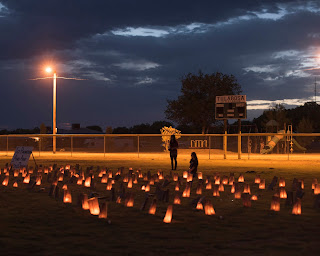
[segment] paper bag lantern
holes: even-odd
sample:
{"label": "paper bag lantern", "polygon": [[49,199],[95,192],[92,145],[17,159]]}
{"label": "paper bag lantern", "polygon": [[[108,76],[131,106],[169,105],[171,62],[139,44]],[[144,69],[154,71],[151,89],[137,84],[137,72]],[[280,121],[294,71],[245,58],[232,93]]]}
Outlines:
{"label": "paper bag lantern", "polygon": [[176,194],[174,198],[174,204],[178,204],[177,205],[181,204],[181,199],[179,195],[180,194]]}
{"label": "paper bag lantern", "polygon": [[77,181],[77,185],[82,185],[83,180],[84,179],[80,176]]}
{"label": "paper bag lantern", "polygon": [[125,201],[125,206],[128,207],[133,207],[134,205],[134,196],[131,194]]}
{"label": "paper bag lantern", "polygon": [[93,215],[99,215],[100,213],[100,209],[99,205],[98,198],[94,197],[90,199],[89,198],[88,202],[90,213]]}
{"label": "paper bag lantern", "polygon": [[112,184],[112,180],[109,179],[107,183],[106,190],[110,191],[111,190],[113,185]]}
{"label": "paper bag lantern", "polygon": [[245,182],[244,187],[243,193],[251,194],[250,185],[246,183]]}
{"label": "paper bag lantern", "polygon": [[199,210],[203,210],[203,205],[199,200],[196,206],[196,209]]}
{"label": "paper bag lantern", "polygon": [[301,183],[301,189],[304,189],[304,180],[302,179],[300,179],[297,181]]}
{"label": "paper bag lantern", "polygon": [[188,172],[187,171],[183,171],[183,178],[187,179],[188,175]]}
{"label": "paper bag lantern", "polygon": [[279,187],[285,187],[285,179],[282,177],[280,177],[279,180]]}
{"label": "paper bag lantern", "polygon": [[107,204],[106,202],[102,204],[99,215],[99,218],[103,218],[106,219],[107,217]]}
{"label": "paper bag lantern", "polygon": [[237,199],[241,199],[241,196],[242,194],[240,190],[236,190],[234,194],[234,198]]}
{"label": "paper bag lantern", "polygon": [[204,206],[205,214],[208,215],[214,215],[215,213],[215,211],[212,204],[210,203],[212,202],[207,201]]}
{"label": "paper bag lantern", "polygon": [[62,190],[67,190],[68,188],[67,189],[67,184],[64,184],[62,188]]}
{"label": "paper bag lantern", "polygon": [[169,205],[166,212],[165,216],[163,220],[164,223],[171,223],[172,219],[173,206],[171,205]]}
{"label": "paper bag lantern", "polygon": [[227,176],[223,176],[222,181],[223,186],[224,185],[228,185],[229,181],[228,177]]}
{"label": "paper bag lantern", "polygon": [[180,183],[178,182],[176,182],[175,189],[175,191],[179,191],[180,189]]}
{"label": "paper bag lantern", "polygon": [[191,190],[189,185],[187,184],[184,191],[183,190],[183,195],[181,196],[186,197],[190,197],[190,192]]}
{"label": "paper bag lantern", "polygon": [[130,178],[127,185],[128,188],[132,188],[133,184],[132,178]]}
{"label": "paper bag lantern", "polygon": [[150,190],[150,184],[148,183],[145,188],[145,192],[149,192]]}
{"label": "paper bag lantern", "polygon": [[69,190],[65,190],[64,193],[63,202],[66,203],[72,203],[72,196],[70,191]]}
{"label": "paper bag lantern", "polygon": [[255,184],[259,184],[261,180],[260,175],[257,175],[255,178]]}
{"label": "paper bag lantern", "polygon": [[265,190],[265,179],[261,179],[259,186],[259,189],[263,190],[264,188]]}
{"label": "paper bag lantern", "polygon": [[14,182],[13,185],[13,187],[18,187],[18,183],[16,182]]}
{"label": "paper bag lantern", "polygon": [[241,183],[245,182],[244,181],[244,177],[241,173],[238,179],[238,182]]}
{"label": "paper bag lantern", "polygon": [[203,178],[202,172],[198,172],[198,179],[200,180],[204,179]]}
{"label": "paper bag lantern", "polygon": [[292,214],[297,215],[301,215],[301,200],[298,198],[294,205],[293,204]]}
{"label": "paper bag lantern", "polygon": [[258,200],[257,195],[252,195],[250,199],[253,201],[257,201]]}
{"label": "paper bag lantern", "polygon": [[219,197],[220,196],[219,189],[219,185],[214,185],[213,190],[213,196],[215,197]]}
{"label": "paper bag lantern", "polygon": [[88,195],[87,194],[83,194],[82,205],[82,209],[85,210],[89,210]]}
{"label": "paper bag lantern", "polygon": [[187,182],[191,182],[193,179],[193,174],[192,173],[188,173],[187,180]]}
{"label": "paper bag lantern", "polygon": [[233,183],[231,188],[231,192],[232,194],[235,193],[235,184]]}
{"label": "paper bag lantern", "polygon": [[212,188],[212,184],[210,180],[209,179],[207,185],[206,183],[206,188],[207,190],[211,190]]}
{"label": "paper bag lantern", "polygon": [[173,176],[173,181],[178,181],[179,175],[178,177],[178,173],[174,173]]}
{"label": "paper bag lantern", "polygon": [[38,176],[36,179],[36,185],[39,186],[41,185],[41,176]]}
{"label": "paper bag lantern", "polygon": [[64,176],[63,175],[61,172],[58,177],[58,181],[63,181]]}
{"label": "paper bag lantern", "polygon": [[123,179],[123,182],[126,183],[127,183],[129,179],[128,175],[125,175]]}
{"label": "paper bag lantern", "polygon": [[149,210],[149,214],[154,215],[156,212],[156,205],[157,207],[156,199],[153,199],[153,200],[150,206]]}
{"label": "paper bag lantern", "polygon": [[138,184],[138,176],[137,175],[133,175],[133,184]]}
{"label": "paper bag lantern", "polygon": [[314,190],[315,189],[315,185],[318,184],[318,180],[315,178],[314,180],[313,178],[312,185],[312,189]]}
{"label": "paper bag lantern", "polygon": [[280,198],[278,197],[273,196],[272,198],[270,210],[275,211],[280,211]]}
{"label": "paper bag lantern", "polygon": [[234,181],[234,176],[230,176],[229,179],[229,185],[233,185]]}
{"label": "paper bag lantern", "polygon": [[279,194],[280,198],[282,199],[286,199],[287,198],[287,194],[285,188],[284,187],[280,187]]}
{"label": "paper bag lantern", "polygon": [[108,182],[108,178],[107,174],[104,174],[101,179],[101,183],[107,183]]}
{"label": "paper bag lantern", "polygon": [[320,194],[320,184],[315,184],[314,193],[316,195]]}
{"label": "paper bag lantern", "polygon": [[27,175],[26,175],[23,181],[23,183],[29,183],[30,181],[30,174],[29,174]]}
{"label": "paper bag lantern", "polygon": [[7,186],[9,181],[9,176],[6,176],[3,181],[2,184],[3,186]]}

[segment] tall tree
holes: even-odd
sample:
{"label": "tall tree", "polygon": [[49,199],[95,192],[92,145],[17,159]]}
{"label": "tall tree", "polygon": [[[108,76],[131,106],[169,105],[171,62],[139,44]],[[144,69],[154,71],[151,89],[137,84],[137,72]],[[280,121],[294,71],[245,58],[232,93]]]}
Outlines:
{"label": "tall tree", "polygon": [[168,100],[168,104],[165,113],[168,119],[176,122],[181,125],[187,125],[195,127],[200,131],[202,129],[202,133],[206,133],[211,125],[215,123],[215,100],[216,96],[227,95],[235,95],[241,93],[241,87],[233,75],[226,75],[218,72],[211,74],[203,74],[200,70],[197,75],[190,73],[181,78],[182,85],[181,90],[181,94],[177,100]]}

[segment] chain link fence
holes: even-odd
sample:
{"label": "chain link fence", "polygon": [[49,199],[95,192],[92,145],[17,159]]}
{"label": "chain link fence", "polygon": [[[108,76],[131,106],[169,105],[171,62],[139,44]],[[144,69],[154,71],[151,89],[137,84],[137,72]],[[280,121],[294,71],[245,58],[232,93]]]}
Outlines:
{"label": "chain link fence", "polygon": [[[274,156],[281,157],[281,159],[292,159],[295,157],[307,159],[309,157],[313,158],[320,154],[320,133],[289,134],[283,133],[246,133],[242,134],[182,134],[178,140],[179,146],[179,155],[188,155],[195,151],[201,159],[265,159]],[[96,135],[80,134],[58,134],[56,137],[56,154],[67,153],[73,156],[78,153],[98,153],[102,156],[125,153],[135,155],[139,158],[141,155],[156,154],[168,154],[165,150],[164,142],[161,134],[116,134]],[[0,135],[0,154],[9,156],[13,154],[17,146],[33,146],[33,154],[49,153],[53,151],[53,135],[33,134],[31,135]]]}

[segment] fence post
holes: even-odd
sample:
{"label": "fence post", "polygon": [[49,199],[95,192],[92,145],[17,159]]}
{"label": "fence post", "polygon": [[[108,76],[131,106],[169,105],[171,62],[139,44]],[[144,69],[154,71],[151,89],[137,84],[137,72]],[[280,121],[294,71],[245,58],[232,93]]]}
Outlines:
{"label": "fence post", "polygon": [[105,158],[106,148],[106,136],[104,134],[104,156]]}
{"label": "fence post", "polygon": [[71,156],[72,158],[73,148],[73,136],[71,136]]}
{"label": "fence post", "polygon": [[227,153],[227,131],[225,131],[225,133],[223,137],[223,145],[224,155],[224,159],[226,159]]}
{"label": "fence post", "polygon": [[211,142],[211,136],[209,134],[209,160],[211,156],[210,156]]}
{"label": "fence post", "polygon": [[7,136],[7,146],[6,150],[7,150],[6,156],[8,156],[8,147],[9,143],[8,142],[9,136]]}
{"label": "fence post", "polygon": [[139,135],[137,135],[138,148],[137,146],[138,150],[138,159],[139,157],[139,151],[140,151],[139,147],[139,143],[140,139],[139,140]]}
{"label": "fence post", "polygon": [[238,135],[238,159],[241,159],[241,130]]}

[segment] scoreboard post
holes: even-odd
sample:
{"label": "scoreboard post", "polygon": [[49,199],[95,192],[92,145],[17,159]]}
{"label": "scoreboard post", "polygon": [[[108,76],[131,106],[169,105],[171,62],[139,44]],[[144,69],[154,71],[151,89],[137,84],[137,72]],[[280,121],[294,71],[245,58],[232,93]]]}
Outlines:
{"label": "scoreboard post", "polygon": [[247,112],[246,95],[226,95],[224,96],[216,96],[215,109],[215,119],[220,120],[224,120],[224,130],[225,134],[223,138],[224,158],[226,160],[227,148],[227,119],[238,119],[238,134],[239,132],[238,141],[238,159],[241,159],[241,119],[247,119]]}

